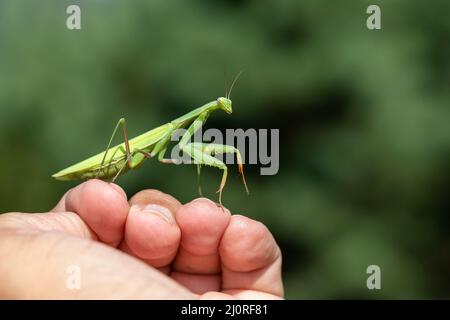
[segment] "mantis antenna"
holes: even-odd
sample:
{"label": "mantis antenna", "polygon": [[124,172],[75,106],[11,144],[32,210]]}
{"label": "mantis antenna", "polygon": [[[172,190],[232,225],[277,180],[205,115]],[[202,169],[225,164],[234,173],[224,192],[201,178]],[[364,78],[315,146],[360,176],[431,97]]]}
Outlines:
{"label": "mantis antenna", "polygon": [[228,100],[231,96],[231,93],[234,86],[237,81],[241,75],[243,71],[242,69],[235,77],[231,85],[228,93],[227,94],[227,95]]}
{"label": "mantis antenna", "polygon": [[224,65],[224,74],[225,90],[225,97],[228,97],[228,82],[226,68],[225,63]]}

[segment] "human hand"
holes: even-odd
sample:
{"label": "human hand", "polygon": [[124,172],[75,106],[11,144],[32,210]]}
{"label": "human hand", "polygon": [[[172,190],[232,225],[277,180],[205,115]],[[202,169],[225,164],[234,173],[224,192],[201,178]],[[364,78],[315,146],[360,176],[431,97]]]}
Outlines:
{"label": "human hand", "polygon": [[[281,277],[281,253],[273,237],[263,224],[240,215],[231,216],[228,210],[223,210],[210,200],[201,197],[183,206],[171,196],[156,190],[145,190],[138,193],[128,201],[125,193],[119,186],[98,180],[90,180],[68,191],[52,211],[38,214],[10,213],[0,215],[0,298],[27,299],[175,299],[228,299],[232,298],[253,299],[275,299],[283,296],[283,287]],[[67,286],[68,266],[78,266],[80,271],[80,289],[71,290]]]}

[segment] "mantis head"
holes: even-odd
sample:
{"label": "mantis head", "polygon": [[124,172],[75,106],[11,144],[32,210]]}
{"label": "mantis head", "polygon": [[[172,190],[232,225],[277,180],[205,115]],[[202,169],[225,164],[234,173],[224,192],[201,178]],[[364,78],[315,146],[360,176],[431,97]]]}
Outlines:
{"label": "mantis head", "polygon": [[223,97],[219,97],[217,100],[217,102],[219,106],[219,108],[225,111],[226,113],[231,114],[232,112],[232,101],[228,98]]}
{"label": "mantis head", "polygon": [[229,90],[226,89],[226,97],[221,97],[217,99],[217,102],[219,106],[219,108],[230,114],[232,113],[232,103],[231,98],[230,100],[232,90],[235,84],[239,78],[242,73],[242,69],[235,77],[231,85]]}

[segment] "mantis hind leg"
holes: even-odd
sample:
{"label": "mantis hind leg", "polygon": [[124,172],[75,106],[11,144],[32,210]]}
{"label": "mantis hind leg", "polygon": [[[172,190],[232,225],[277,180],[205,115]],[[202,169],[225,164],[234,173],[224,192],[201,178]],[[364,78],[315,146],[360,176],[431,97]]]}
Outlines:
{"label": "mantis hind leg", "polygon": [[[125,148],[127,163],[128,161],[130,165],[131,163],[131,159],[130,148],[128,139],[126,131],[126,123],[125,118],[121,118],[116,125],[103,156],[101,163],[96,175],[97,179],[99,175],[101,170],[102,169],[106,159],[106,157],[110,149],[113,140],[119,127],[120,126],[121,126],[125,144]],[[124,168],[121,168],[120,172]]]}
{"label": "mantis hind leg", "polygon": [[143,161],[151,156],[149,153],[143,150],[135,148],[131,153],[130,151],[130,153],[125,160],[123,164],[111,181],[113,183],[127,166],[131,169],[137,168],[138,166],[142,164]]}

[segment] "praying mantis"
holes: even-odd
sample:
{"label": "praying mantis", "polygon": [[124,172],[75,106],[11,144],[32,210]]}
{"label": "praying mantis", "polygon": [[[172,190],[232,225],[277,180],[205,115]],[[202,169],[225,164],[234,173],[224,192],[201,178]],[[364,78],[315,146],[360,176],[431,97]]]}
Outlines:
{"label": "praying mantis", "polygon": [[[228,170],[226,164],[213,156],[217,154],[235,153],[238,167],[247,194],[248,190],[244,174],[242,157],[238,149],[232,146],[210,143],[190,142],[192,135],[203,126],[212,112],[216,110],[222,110],[229,114],[232,114],[232,103],[230,96],[233,86],[238,77],[236,77],[230,88],[230,93],[226,93],[226,97],[220,97],[178,118],[144,133],[132,139],[128,139],[127,135],[125,118],[121,118],[116,125],[105,151],[75,164],[52,175],[56,180],[71,180],[96,178],[113,182],[121,175],[129,170],[138,168],[147,159],[157,156],[158,160],[163,163],[176,163],[173,159],[164,158],[173,133],[180,128],[188,128],[178,144],[180,149],[192,158],[197,164],[197,174],[200,175],[200,167],[204,165],[218,168],[223,171],[222,178],[217,193],[219,193],[219,205],[222,206],[222,191],[226,183]],[[112,142],[119,127],[121,127],[124,140],[121,144],[111,147]]]}

